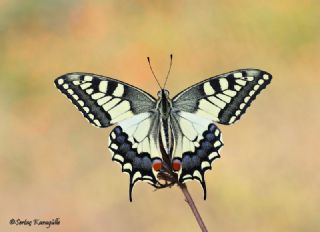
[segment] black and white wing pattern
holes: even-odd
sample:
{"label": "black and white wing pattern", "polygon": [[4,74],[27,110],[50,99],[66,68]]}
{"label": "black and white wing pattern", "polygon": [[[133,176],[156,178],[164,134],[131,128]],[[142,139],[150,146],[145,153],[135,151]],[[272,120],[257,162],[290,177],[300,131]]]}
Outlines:
{"label": "black and white wing pattern", "polygon": [[122,167],[122,171],[128,173],[130,178],[129,183],[129,198],[132,202],[132,192],[134,184],[138,181],[143,181],[148,182],[154,186],[157,182],[157,174],[160,169],[156,165],[162,163],[162,156],[158,141],[159,141],[159,127],[158,123],[160,115],[155,112],[145,112],[147,113],[142,113],[121,122],[112,131],[109,138],[109,148],[113,155],[112,161],[113,160],[119,163]]}
{"label": "black and white wing pattern", "polygon": [[178,110],[191,113],[208,118],[216,122],[223,124],[231,124],[236,122],[245,112],[252,102],[260,92],[263,89],[269,84],[272,78],[271,74],[261,70],[255,69],[241,69],[213,77],[196,84],[183,91],[173,98],[173,107]]}
{"label": "black and white wing pattern", "polygon": [[196,180],[200,182],[204,192],[204,199],[206,199],[206,186],[204,176],[206,170],[212,169],[211,164],[216,158],[220,158],[220,150],[223,145],[221,134],[220,130],[209,119],[186,112],[178,111],[173,111],[171,117],[173,131],[173,135],[175,139],[175,147],[172,155],[174,161],[178,159],[181,164],[181,169],[177,172],[179,182],[183,183],[189,180]]}
{"label": "black and white wing pattern", "polygon": [[211,169],[213,160],[220,157],[219,151],[223,145],[221,133],[219,129],[215,126],[214,122],[225,124],[231,124],[239,120],[251,103],[260,92],[263,89],[270,83],[272,76],[267,72],[255,69],[241,69],[213,77],[192,86],[183,91],[173,98],[172,120],[175,145],[173,153],[173,160],[178,159],[181,163],[181,169],[178,173],[179,181],[183,183],[188,180],[197,179],[201,184],[204,191],[204,200],[206,197],[206,189],[204,177],[205,170]]}
{"label": "black and white wing pattern", "polygon": [[54,81],[57,88],[71,100],[89,121],[92,125],[99,127],[107,127],[137,114],[146,112],[155,108],[155,99],[147,93],[133,86],[111,78],[89,73],[70,73],[59,77]]}
{"label": "black and white wing pattern", "polygon": [[129,193],[130,202],[132,199],[132,191],[134,184],[138,181],[146,181],[154,185],[157,182],[156,177],[158,171],[157,164],[162,163],[162,158],[159,146],[157,142],[159,133],[157,132],[158,128],[159,114],[155,109],[155,99],[147,93],[135,87],[117,80],[102,76],[86,73],[70,73],[57,78],[55,81],[57,88],[71,100],[89,121],[93,125],[99,127],[107,127],[114,124],[118,124],[113,130],[110,135],[109,142],[109,149],[112,155],[112,160],[120,163],[123,172],[128,173],[130,178]]}
{"label": "black and white wing pattern", "polygon": [[[219,151],[223,145],[221,133],[214,122],[230,125],[240,119],[257,95],[270,83],[272,76],[267,72],[255,69],[241,69],[213,77],[192,86],[183,91],[173,98],[168,120],[170,124],[164,133],[160,133],[160,128],[165,128],[162,124],[164,115],[160,97],[157,102],[151,95],[133,86],[111,78],[89,73],[71,73],[58,77],[55,81],[57,88],[71,100],[89,121],[93,125],[99,127],[106,127],[117,124],[110,134],[108,147],[112,155],[112,160],[117,162],[122,166],[122,171],[128,173],[130,178],[129,187],[129,197],[132,202],[132,191],[136,181],[145,181],[155,186],[159,185],[158,176],[159,172],[165,171],[171,162],[172,166],[169,175],[176,171],[180,183],[195,179],[199,181],[204,191],[204,200],[206,196],[206,188],[204,176],[206,170],[211,169],[213,160],[220,157]],[[172,159],[168,161],[163,159],[163,148],[161,149],[161,141],[169,142],[173,134],[173,142],[172,153],[166,155],[170,155]],[[162,168],[162,163],[166,163],[166,169]],[[168,103],[170,99],[165,99]]]}

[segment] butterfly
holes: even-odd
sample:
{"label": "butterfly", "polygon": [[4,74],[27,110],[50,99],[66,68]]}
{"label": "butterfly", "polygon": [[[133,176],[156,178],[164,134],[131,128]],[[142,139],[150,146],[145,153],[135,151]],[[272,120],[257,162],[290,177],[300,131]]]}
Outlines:
{"label": "butterfly", "polygon": [[[272,76],[268,72],[257,69],[240,69],[212,77],[195,84],[182,91],[172,98],[169,97],[169,91],[165,89],[172,62],[171,56],[170,68],[164,85],[162,88],[157,79],[160,89],[157,94],[157,98],[138,88],[126,83],[112,78],[90,73],[75,72],[62,75],[55,80],[55,85],[62,93],[66,95],[90,123],[96,127],[103,128],[115,125],[110,134],[108,147],[112,155],[112,160],[117,162],[121,165],[122,171],[129,174],[129,200],[132,201],[132,191],[135,184],[139,181],[147,182],[156,187],[165,187],[177,183],[184,183],[189,180],[197,180],[201,185],[206,199],[206,185],[204,176],[206,171],[212,168],[212,163],[215,159],[220,158],[220,150],[223,145],[221,132],[215,123],[227,125],[232,124],[239,120],[256,96],[271,82]],[[149,57],[148,59],[151,70],[156,79],[150,63]],[[165,179],[165,184],[160,181]]]}

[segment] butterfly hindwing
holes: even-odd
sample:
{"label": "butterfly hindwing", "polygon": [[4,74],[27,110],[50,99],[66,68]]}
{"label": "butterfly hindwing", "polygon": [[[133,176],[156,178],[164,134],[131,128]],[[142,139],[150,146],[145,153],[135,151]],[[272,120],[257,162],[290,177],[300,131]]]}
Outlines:
{"label": "butterfly hindwing", "polygon": [[127,172],[130,178],[129,183],[129,198],[132,202],[132,192],[134,184],[138,181],[146,181],[153,185],[157,183],[156,177],[157,173],[152,167],[153,161],[157,160],[161,161],[162,157],[158,143],[158,133],[156,133],[158,129],[157,122],[159,115],[155,112],[148,112],[146,113],[142,113],[121,122],[112,131],[109,138],[109,149],[112,154],[112,160],[120,163],[123,172]]}
{"label": "butterfly hindwing", "polygon": [[173,125],[175,141],[175,148],[173,152],[173,159],[179,159],[181,162],[181,169],[178,174],[179,182],[183,183],[189,180],[197,180],[200,182],[204,192],[204,199],[206,199],[206,186],[204,177],[205,171],[206,171],[212,168],[212,163],[215,159],[220,157],[219,151],[223,145],[221,134],[220,130],[209,120],[207,118],[203,118],[190,113],[177,111],[172,114],[173,120]]}
{"label": "butterfly hindwing", "polygon": [[231,124],[239,120],[251,103],[260,92],[263,89],[271,82],[272,75],[264,71],[256,69],[241,69],[213,77],[189,87],[173,98],[173,107],[181,111],[189,112],[197,115],[202,116],[223,124]]}
{"label": "butterfly hindwing", "polygon": [[130,85],[114,79],[94,74],[86,73],[71,73],[58,77],[55,81],[56,87],[71,100],[89,121],[89,122],[98,127],[107,127],[118,122],[137,114],[145,112],[155,108],[155,99],[147,93],[137,88]]}

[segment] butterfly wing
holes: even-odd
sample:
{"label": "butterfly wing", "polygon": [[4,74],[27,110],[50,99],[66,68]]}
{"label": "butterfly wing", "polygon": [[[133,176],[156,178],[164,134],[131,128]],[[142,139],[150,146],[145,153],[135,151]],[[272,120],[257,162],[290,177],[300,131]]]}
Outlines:
{"label": "butterfly wing", "polygon": [[213,161],[220,156],[219,152],[223,144],[220,130],[208,119],[186,112],[176,111],[171,114],[172,119],[173,135],[175,139],[175,147],[173,153],[173,159],[178,159],[181,163],[181,168],[178,173],[179,182],[183,183],[189,180],[197,180],[200,182],[204,192],[204,199],[206,199],[206,186],[204,177],[205,171],[210,170]]}
{"label": "butterfly wing", "polygon": [[173,159],[178,158],[181,162],[182,166],[179,172],[179,181],[183,183],[188,180],[195,179],[201,183],[204,191],[204,200],[206,197],[206,187],[204,177],[205,170],[211,169],[212,161],[220,157],[219,151],[223,145],[221,134],[220,130],[215,126],[213,122],[225,124],[231,124],[239,120],[251,103],[260,92],[263,89],[270,83],[272,76],[267,72],[255,69],[242,69],[216,76],[196,84],[183,91],[173,98],[173,107],[171,116],[173,124],[173,132],[175,140],[175,147],[173,153]]}
{"label": "butterfly wing", "polygon": [[147,93],[133,86],[111,78],[89,73],[70,73],[59,77],[55,81],[56,87],[72,101],[83,114],[90,123],[98,127],[107,127],[128,118],[140,113],[146,112],[155,108],[155,99]]}
{"label": "butterfly wing", "polygon": [[269,84],[272,78],[271,74],[261,70],[255,69],[241,69],[213,77],[189,87],[173,98],[173,107],[178,110],[195,114],[212,120],[222,124],[231,124],[239,120],[251,103],[261,91],[263,89]]}
{"label": "butterfly wing", "polygon": [[109,148],[112,154],[112,159],[117,162],[122,166],[122,171],[128,173],[130,178],[129,189],[129,198],[132,202],[132,192],[134,184],[138,181],[143,181],[148,182],[154,186],[157,182],[157,171],[154,170],[152,165],[154,161],[158,160],[162,162],[161,152],[159,146],[159,114],[156,112],[148,112],[146,113],[142,113],[121,122],[112,131],[109,138]]}
{"label": "butterfly wing", "polygon": [[118,124],[110,134],[109,141],[109,149],[112,155],[112,160],[120,163],[123,172],[127,172],[130,176],[129,197],[132,202],[132,191],[134,184],[138,181],[146,181],[152,184],[156,184],[156,171],[153,170],[152,163],[157,159],[162,160],[162,158],[158,144],[159,115],[155,109],[155,99],[147,93],[133,86],[111,78],[87,73],[70,73],[57,78],[55,81],[57,88],[71,100],[89,121],[93,125],[99,127],[107,127],[114,124]]}

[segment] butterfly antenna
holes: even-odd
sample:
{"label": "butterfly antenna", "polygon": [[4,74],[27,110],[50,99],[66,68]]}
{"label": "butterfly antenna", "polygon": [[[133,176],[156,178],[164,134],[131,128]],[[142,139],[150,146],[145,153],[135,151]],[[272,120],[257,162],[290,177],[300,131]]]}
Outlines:
{"label": "butterfly antenna", "polygon": [[161,89],[162,89],[160,84],[155,75],[151,65],[150,59],[148,56],[147,58],[149,65],[149,66],[154,77],[157,83],[160,88]]}
{"label": "butterfly antenna", "polygon": [[171,70],[172,64],[172,60],[173,56],[174,55],[170,54],[170,64],[168,72],[166,78],[163,89],[165,88],[167,81]]}

